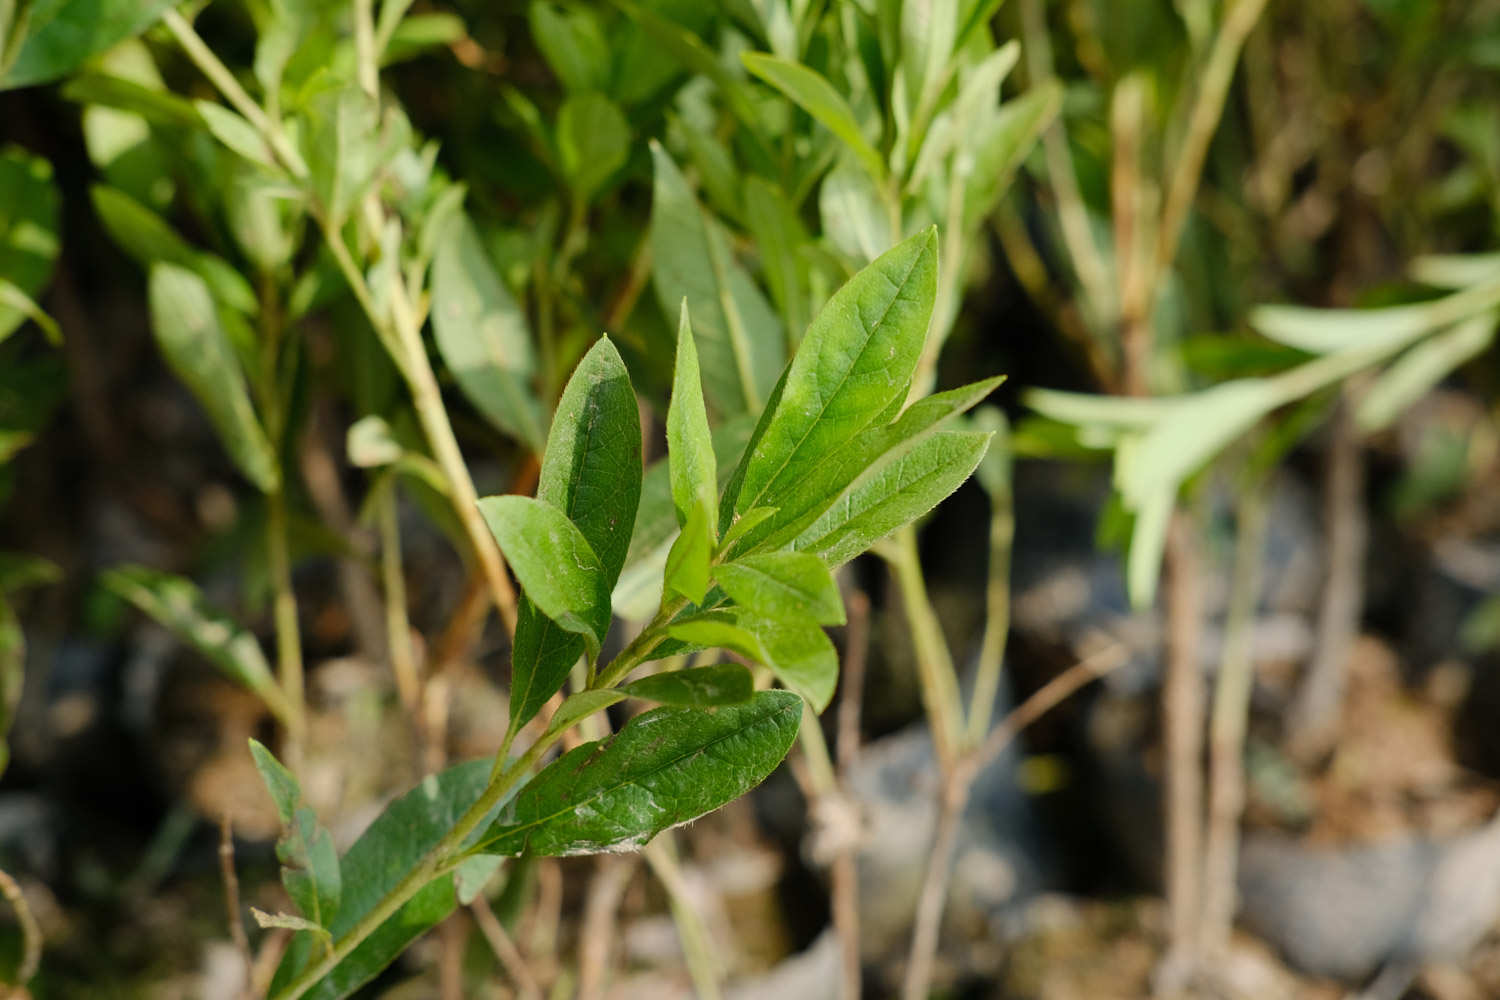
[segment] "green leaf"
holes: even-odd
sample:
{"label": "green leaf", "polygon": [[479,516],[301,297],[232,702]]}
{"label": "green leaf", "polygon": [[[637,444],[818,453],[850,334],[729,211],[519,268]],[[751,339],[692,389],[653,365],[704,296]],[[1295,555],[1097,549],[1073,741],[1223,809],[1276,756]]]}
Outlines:
{"label": "green leaf", "polygon": [[565,699],[549,722],[547,734],[555,734],[564,731],[586,718],[623,700],[627,696],[618,689],[581,690]]}
{"label": "green leaf", "polygon": [[348,430],[345,453],[351,465],[361,468],[374,468],[397,463],[406,453],[406,449],[395,437],[389,424],[379,416],[369,415],[355,422]]}
{"label": "green leaf", "polygon": [[200,401],[237,467],[263,491],[275,490],[280,476],[276,456],[256,416],[233,348],[216,314],[213,299],[205,282],[193,272],[169,263],[153,264],[149,278],[149,299],[153,330],[167,364]]}
{"label": "green leaf", "polygon": [[799,339],[807,324],[810,296],[808,267],[799,251],[810,240],[795,207],[781,189],[758,176],[751,176],[743,183],[744,222],[761,256],[762,270],[772,298],[780,310],[787,330],[793,340]]}
{"label": "green leaf", "polygon": [[[54,345],[60,345],[62,341],[61,331],[56,322],[32,299],[11,282],[0,277],[0,311],[13,311],[34,322],[42,331],[47,340]],[[5,341],[12,331],[0,331],[0,341]]]}
{"label": "green leaf", "polygon": [[509,495],[481,499],[478,504],[487,524],[512,567],[529,601],[557,626],[583,637],[591,661],[596,658],[610,625],[610,584],[605,581],[604,568],[580,530],[558,509],[542,501],[523,496]]}
{"label": "green leaf", "polygon": [[10,604],[0,590],[0,774],[4,773],[9,763],[10,753],[7,737],[14,722],[24,683],[25,642],[19,621]]}
{"label": "green leaf", "polygon": [[734,515],[759,506],[780,506],[785,496],[827,464],[883,414],[904,399],[923,344],[936,293],[936,233],[930,229],[897,245],[856,275],[835,294],[815,318],[786,373],[781,394],[764,419],[764,431],[752,443],[743,462],[744,473],[736,490],[725,494],[720,508],[721,530]]}
{"label": "green leaf", "polygon": [[827,566],[815,556],[805,552],[779,551],[753,554],[718,567],[714,575],[726,593],[740,606],[771,619],[791,621],[806,620],[825,625],[843,624],[846,620],[842,600],[832,575]]}
{"label": "green leaf", "polygon": [[715,509],[717,498],[717,464],[704,401],[697,353],[686,300],[681,303],[673,388],[666,421],[669,462],[673,500],[679,524],[686,525],[694,508],[699,508],[705,516],[705,527]]}
{"label": "green leaf", "polygon": [[746,52],[740,57],[749,71],[778,90],[831,131],[850,151],[870,176],[879,184],[885,181],[885,161],[865,137],[847,101],[827,80],[811,68],[764,53]]}
{"label": "green leaf", "polygon": [[281,172],[280,168],[268,145],[257,129],[247,119],[215,102],[199,100],[194,102],[194,107],[211,134],[230,150],[252,162]]}
{"label": "green leaf", "polygon": [[819,210],[825,234],[837,249],[861,266],[873,260],[894,243],[892,221],[875,184],[868,174],[846,159],[842,161],[824,178],[819,190]]}
{"label": "green leaf", "polygon": [[1154,602],[1171,514],[1176,500],[1178,483],[1173,482],[1161,484],[1137,502],[1127,558],[1126,573],[1127,592],[1133,608],[1149,608]]}
{"label": "green leaf", "polygon": [[7,67],[0,66],[0,90],[34,85],[63,77],[93,56],[128,38],[138,35],[152,25],[171,4],[170,0],[34,0],[24,21],[24,39],[20,41],[15,60]]}
{"label": "green leaf", "polygon": [[556,136],[560,166],[576,201],[588,203],[627,160],[631,139],[630,126],[624,115],[615,104],[602,94],[590,92],[571,96],[565,100],[558,112]]}
{"label": "green leaf", "polygon": [[1416,257],[1408,271],[1413,279],[1437,288],[1450,289],[1459,289],[1500,279],[1500,253],[1484,253],[1480,254],[1433,254]]}
{"label": "green leaf", "polygon": [[198,126],[200,119],[193,102],[140,82],[109,73],[86,71],[70,78],[62,87],[61,94],[66,99],[80,104],[93,105],[131,113],[154,125],[177,128]]}
{"label": "green leaf", "polygon": [[[328,928],[335,940],[341,939],[435,847],[486,789],[493,760],[485,759],[460,764],[428,777],[409,792],[393,801],[348,850],[341,860],[343,891],[338,912]],[[427,885],[302,996],[311,1000],[335,1000],[348,996],[379,973],[417,938],[452,913],[457,903],[453,875],[443,875]],[[268,991],[273,996],[319,956],[311,939],[293,939]]]}
{"label": "green leaf", "polygon": [[755,529],[774,517],[779,513],[779,508],[759,507],[747,511],[742,515],[737,515],[726,532],[720,544],[721,551],[728,551],[742,538]]}
{"label": "green leaf", "polygon": [[1429,302],[1372,309],[1318,309],[1290,306],[1261,306],[1252,311],[1249,319],[1252,327],[1271,339],[1309,352],[1322,354],[1355,347],[1377,348],[1398,346],[1423,334],[1455,323],[1500,305],[1500,280],[1469,287]]}
{"label": "green leaf", "polygon": [[27,554],[0,552],[0,597],[27,588],[53,583],[62,579],[62,570],[58,565],[44,558]]}
{"label": "green leaf", "polygon": [[[678,529],[670,482],[669,458],[654,463],[644,477],[642,495],[626,564],[613,594],[615,613],[632,621],[645,619],[656,612],[663,589],[663,568]],[[718,466],[716,484],[725,484],[733,473],[735,458],[743,451],[754,421],[743,414],[713,429],[712,436]]]}
{"label": "green leaf", "polygon": [[[34,301],[46,285],[59,251],[58,229],[59,197],[48,161],[13,147],[0,151],[0,277],[14,286],[30,301]],[[4,339],[27,319],[29,311],[21,302],[0,302],[0,341]]]}
{"label": "green leaf", "polygon": [[339,861],[330,832],[320,825],[314,812],[304,804],[300,787],[294,776],[258,741],[249,739],[249,748],[255,764],[277,808],[283,827],[283,834],[276,844],[277,855],[283,866],[282,881],[290,896],[303,915],[316,927],[327,927],[337,912],[342,889]]}
{"label": "green leaf", "polygon": [[587,7],[570,6],[562,10],[552,3],[538,0],[529,7],[529,22],[534,41],[554,73],[567,90],[574,92],[599,91],[610,87],[611,49],[594,12]]}
{"label": "green leaf", "polygon": [[290,717],[285,699],[275,681],[263,652],[253,634],[208,605],[196,585],[186,578],[140,566],[126,565],[105,571],[99,579],[105,587],[152,618],[206,658],[227,676],[258,694],[284,722]]}
{"label": "green leaf", "polygon": [[663,597],[678,593],[695,604],[702,604],[708,589],[711,563],[714,547],[710,515],[702,506],[694,505],[689,512],[688,519],[668,552],[663,573]]}
{"label": "green leaf", "polygon": [[[629,547],[642,487],[641,445],[638,408],[627,371],[609,338],[601,338],[580,362],[558,403],[542,462],[536,499],[561,511],[575,525],[599,560],[606,596],[619,577]],[[561,685],[583,650],[584,639],[549,623],[528,598],[520,606],[512,658],[511,723],[518,726],[531,718]]]}
{"label": "green leaf", "polygon": [[325,93],[314,99],[307,111],[307,132],[303,147],[312,190],[335,227],[341,225],[379,173],[395,156],[410,144],[410,125],[396,108],[388,108],[383,116],[375,100],[352,84],[342,89]]}
{"label": "green leaf", "polygon": [[742,703],[750,700],[754,693],[753,679],[749,671],[739,664],[728,663],[685,670],[668,671],[644,677],[625,686],[621,691],[630,697],[674,706],[703,708]]}
{"label": "green leaf", "polygon": [[216,301],[247,315],[253,315],[259,308],[255,292],[243,276],[220,257],[192,248],[161,218],[122,192],[96,184],[89,190],[95,209],[106,229],[119,247],[148,270],[157,264],[170,264],[194,272],[209,286]]}
{"label": "green leaf", "polygon": [[635,717],[614,737],[575,748],[538,774],[517,796],[514,806],[483,837],[478,848],[489,853],[555,856],[638,849],[661,831],[690,821],[736,799],[761,782],[782,761],[797,733],[801,712],[800,699],[787,692],[762,692],[746,704],[721,707],[711,712],[682,708],[660,708]]}
{"label": "green leaf", "polygon": [[972,136],[960,136],[959,141],[968,143],[972,161],[967,176],[964,200],[964,224],[966,228],[975,225],[991,212],[1024,159],[1060,111],[1063,99],[1063,87],[1058,81],[1051,80],[1029,88],[1025,94],[1005,103],[995,114],[987,116]]}
{"label": "green leaf", "polygon": [[891,532],[925,514],[960,486],[977,466],[990,442],[989,433],[945,431],[931,436],[888,462],[880,463],[857,482],[795,541],[797,549],[813,552],[834,568],[864,551]]}
{"label": "green leaf", "polygon": [[1497,317],[1494,312],[1482,314],[1426,339],[1414,346],[1387,368],[1366,391],[1356,413],[1356,420],[1362,431],[1371,432],[1385,428],[1454,370],[1485,351],[1495,338]]}
{"label": "green leaf", "polygon": [[545,444],[545,416],[529,382],[535,369],[533,343],[524,312],[499,279],[471,221],[463,216],[449,224],[434,253],[432,280],[432,321],[436,346],[465,396],[493,424],[539,453]]}
{"label": "green leaf", "polygon": [[453,876],[457,901],[459,905],[466,906],[470,904],[483,893],[487,885],[507,860],[503,856],[485,855],[474,855],[467,858],[456,867]]}
{"label": "green leaf", "polygon": [[781,682],[807,700],[816,712],[821,713],[830,702],[837,684],[838,662],[836,652],[823,629],[806,621],[787,622],[771,620],[745,609],[710,610],[675,622],[667,629],[670,636],[692,645],[708,648],[722,647],[769,667]]}
{"label": "green leaf", "polygon": [[785,355],[782,328],[768,302],[733,257],[721,225],[704,213],[680,172],[662,148],[653,142],[651,149],[655,166],[650,238],[654,284],[664,312],[678,311],[685,298],[693,316],[705,392],[719,413],[728,416],[760,408],[782,368]]}

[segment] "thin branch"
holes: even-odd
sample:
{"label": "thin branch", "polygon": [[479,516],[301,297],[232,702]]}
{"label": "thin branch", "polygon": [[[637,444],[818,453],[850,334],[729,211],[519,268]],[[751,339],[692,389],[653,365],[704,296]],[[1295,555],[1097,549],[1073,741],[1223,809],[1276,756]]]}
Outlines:
{"label": "thin branch", "polygon": [[976,773],[983,770],[1023,731],[1083,687],[1128,662],[1128,650],[1123,644],[1112,643],[1066,669],[1050,680],[1004,717],[972,759],[969,766]]}
{"label": "thin branch", "polygon": [[578,1000],[603,1000],[617,924],[616,915],[623,893],[639,862],[637,855],[601,855],[598,859],[586,900],[580,936]]}
{"label": "thin branch", "polygon": [[420,680],[411,638],[411,627],[408,619],[406,586],[402,557],[395,481],[390,481],[378,502],[378,513],[381,541],[381,563],[387,626],[387,647],[399,697],[408,716],[420,731],[421,725],[420,711],[421,693]]}
{"label": "thin branch", "polygon": [[542,993],[540,986],[521,952],[494,913],[484,895],[479,895],[469,906],[477,926],[515,986],[521,1000],[540,1000]]}
{"label": "thin branch", "polygon": [[956,769],[945,775],[941,794],[935,834],[918,902],[903,991],[904,1000],[924,1000],[928,997],[953,859],[956,848],[959,823],[968,800],[971,779]]}
{"label": "thin branch", "polygon": [[39,968],[43,943],[43,938],[38,924],[17,882],[9,873],[0,869],[0,892],[11,905],[17,917],[22,937],[22,956],[17,968],[16,984],[22,987],[35,976]]}
{"label": "thin branch", "polygon": [[945,774],[957,756],[964,732],[963,714],[953,661],[939,621],[928,596],[920,564],[914,527],[908,525],[897,532],[889,544],[876,549],[890,563],[901,595],[903,608],[911,631],[920,690],[940,764]]}
{"label": "thin branch", "polygon": [[722,963],[715,954],[712,940],[701,915],[693,904],[690,893],[679,864],[671,831],[667,831],[647,845],[642,854],[668,894],[670,908],[696,994],[702,1000],[717,1000],[721,995]]}
{"label": "thin branch", "polygon": [[253,959],[247,934],[243,923],[238,879],[235,866],[231,815],[227,812],[222,815],[220,826],[220,840],[218,854],[222,881],[224,886],[227,920],[232,942],[242,959],[244,979],[242,983],[242,995],[247,996],[251,994],[251,981]]}

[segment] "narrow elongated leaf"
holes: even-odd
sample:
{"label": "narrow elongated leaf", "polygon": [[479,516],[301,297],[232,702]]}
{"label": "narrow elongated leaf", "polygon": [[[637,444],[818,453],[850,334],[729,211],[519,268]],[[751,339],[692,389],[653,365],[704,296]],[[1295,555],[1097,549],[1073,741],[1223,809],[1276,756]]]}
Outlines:
{"label": "narrow elongated leaf", "polygon": [[[342,938],[417,865],[479,797],[487,784],[492,761],[485,759],[460,764],[428,778],[389,805],[341,859],[343,890],[339,911],[328,929],[336,941]],[[412,941],[452,913],[457,901],[451,873],[429,883],[303,996],[312,1000],[337,1000],[351,994],[392,962]],[[319,945],[308,939],[293,939],[271,985],[270,994],[274,995],[319,956]]]}
{"label": "narrow elongated leaf", "polygon": [[867,264],[892,245],[895,235],[892,230],[892,222],[873,180],[863,171],[846,159],[825,177],[819,189],[819,210],[825,234],[838,249],[859,265]]}
{"label": "narrow elongated leaf", "polygon": [[796,735],[801,713],[800,700],[793,693],[762,692],[747,704],[726,706],[710,711],[665,707],[635,717],[616,736],[575,748],[538,774],[518,795],[514,804],[479,842],[485,853],[555,856],[638,849],[663,830],[692,820],[741,796],[762,781],[781,762]]}
{"label": "narrow elongated leaf", "polygon": [[809,67],[764,53],[747,52],[742,54],[742,61],[750,72],[778,90],[827,128],[845,145],[874,180],[882,184],[885,179],[885,161],[865,137],[847,101],[825,78]]}
{"label": "narrow elongated leaf", "polygon": [[243,276],[220,257],[192,248],[161,218],[122,192],[112,188],[96,185],[90,189],[92,201],[101,221],[119,247],[148,269],[159,263],[175,265],[196,273],[210,288],[216,301],[250,316],[258,310],[255,292]]}
{"label": "narrow elongated leaf", "polygon": [[796,548],[815,553],[829,565],[835,567],[853,558],[893,531],[925,514],[959,487],[979,463],[989,443],[990,434],[948,431],[931,436],[892,460],[870,470],[796,540]]}
{"label": "narrow elongated leaf", "polygon": [[846,618],[838,588],[827,566],[817,557],[805,552],[778,551],[753,554],[718,567],[715,576],[725,591],[738,605],[771,619],[792,621],[803,620],[826,625],[844,624]]}
{"label": "narrow elongated leaf", "polygon": [[561,9],[547,0],[536,0],[529,7],[529,22],[533,39],[557,78],[569,91],[578,92],[605,90],[610,84],[611,50],[595,13],[590,8],[571,6]]}
{"label": "narrow elongated leaf", "polygon": [[810,240],[795,208],[780,188],[758,176],[751,176],[745,182],[743,189],[745,224],[760,252],[762,269],[771,296],[780,311],[788,333],[794,342],[800,338],[807,324],[810,295],[807,264],[799,251]]}
{"label": "narrow elongated leaf", "polygon": [[447,226],[434,254],[432,280],[432,324],[437,348],[465,396],[490,422],[539,453],[545,444],[545,416],[529,382],[536,366],[532,339],[524,313],[498,277],[469,218],[461,216]]}
{"label": "narrow elongated leaf", "polygon": [[701,708],[743,703],[750,700],[754,693],[753,680],[749,671],[739,664],[727,663],[685,670],[667,671],[642,678],[625,686],[621,691],[630,697],[676,706]]}
{"label": "narrow elongated leaf", "polygon": [[282,881],[289,895],[304,917],[318,928],[326,928],[336,914],[342,892],[342,881],[338,857],[329,831],[321,825],[312,809],[303,804],[301,789],[293,775],[258,741],[251,739],[249,743],[251,755],[277,807],[284,831],[276,846],[277,857],[282,863]]}
{"label": "narrow elongated leaf", "polygon": [[785,356],[783,334],[775,313],[743,268],[734,259],[721,226],[705,214],[678,169],[659,144],[651,144],[655,170],[650,236],[653,266],[653,282],[664,312],[669,315],[688,300],[701,359],[704,389],[717,412],[726,417],[757,409],[765,400],[783,366]]}
{"label": "narrow elongated leaf", "polygon": [[227,108],[214,102],[200,100],[194,102],[194,107],[211,134],[226,147],[251,162],[279,171],[279,165],[262,135],[249,121]]}
{"label": "narrow elongated leaf", "polygon": [[1127,558],[1126,574],[1127,592],[1133,607],[1146,609],[1154,602],[1171,514],[1176,500],[1178,482],[1166,482],[1158,485],[1137,503]]}
{"label": "narrow elongated leaf", "polygon": [[[542,462],[536,499],[561,511],[574,524],[599,560],[606,595],[613,587],[624,564],[642,488],[641,445],[638,410],[627,370],[608,338],[601,338],[581,361],[560,399]],[[520,606],[512,658],[511,725],[528,721],[562,684],[584,647],[583,638],[553,625],[528,598]]]}
{"label": "narrow elongated leaf", "polygon": [[54,583],[62,578],[62,570],[58,565],[44,558],[27,554],[0,551],[0,596],[31,587]]}
{"label": "narrow elongated leaf", "polygon": [[255,485],[268,492],[276,487],[280,474],[274,453],[253,409],[245,381],[229,339],[219,322],[207,285],[196,274],[173,264],[153,264],[149,280],[149,297],[153,330],[167,364],[200,401],[235,464]]}
{"label": "narrow elongated leaf", "polygon": [[611,621],[609,591],[602,564],[578,528],[559,509],[529,497],[511,495],[484,498],[478,502],[486,523],[515,572],[529,601],[557,626],[583,637],[591,661],[597,656]]}
{"label": "narrow elongated leaf", "polygon": [[697,352],[687,304],[685,299],[681,305],[673,387],[666,423],[672,496],[679,525],[687,524],[695,507],[705,515],[705,524],[711,522],[717,499],[717,464],[705,406]]}
{"label": "narrow elongated leaf", "polygon": [[711,523],[703,507],[696,504],[690,509],[688,519],[667,554],[663,577],[663,595],[679,594],[695,604],[701,604],[707,591],[710,577],[710,567],[714,547]]}
{"label": "narrow elongated leaf", "polygon": [[615,689],[582,690],[565,699],[551,719],[548,728],[548,733],[557,733],[567,729],[591,715],[623,700],[626,696],[621,690]]}
{"label": "narrow elongated leaf", "polygon": [[[18,149],[10,148],[0,151],[0,277],[14,286],[29,300],[35,300],[46,284],[59,251],[58,226],[59,196],[52,179],[52,167],[47,161]],[[0,341],[27,319],[29,311],[23,303],[0,301]]]}
{"label": "narrow elongated leaf", "polygon": [[171,4],[170,0],[36,0],[29,7],[24,37],[19,43],[14,61],[7,67],[0,67],[0,90],[39,84],[65,76],[93,56],[126,39],[141,33],[151,26]]}
{"label": "narrow elongated leaf", "polygon": [[845,284],[815,318],[784,378],[784,388],[745,461],[744,474],[734,495],[726,492],[720,513],[722,529],[733,514],[761,506],[778,506],[798,482],[814,475],[872,423],[904,399],[923,344],[936,293],[936,233],[930,229],[895,246]]}
{"label": "narrow elongated leaf", "polygon": [[1005,103],[994,114],[986,116],[973,135],[958,137],[968,148],[960,164],[968,163],[964,200],[964,223],[966,227],[976,224],[992,210],[1007,187],[1016,170],[1061,109],[1064,90],[1059,82],[1053,80],[1029,88],[1025,94]]}
{"label": "narrow elongated leaf", "polygon": [[120,566],[104,572],[99,579],[105,587],[155,620],[206,658],[227,676],[258,694],[284,720],[289,717],[286,704],[262,650],[253,634],[208,605],[197,586],[186,578],[140,566]]}
{"label": "narrow elongated leaf", "polygon": [[344,88],[320,94],[307,107],[307,131],[303,149],[306,155],[306,166],[314,193],[333,223],[341,223],[382,169],[400,152],[409,147],[410,125],[398,109],[389,108],[382,114],[375,100],[352,82]]}
{"label": "narrow elongated leaf", "polygon": [[1500,281],[1492,281],[1468,287],[1430,302],[1373,309],[1320,309],[1274,305],[1257,307],[1250,315],[1250,326],[1273,340],[1314,353],[1327,353],[1353,347],[1373,347],[1398,345],[1433,330],[1453,324],[1500,305]]}
{"label": "narrow elongated leaf", "polygon": [[1450,373],[1487,349],[1495,338],[1497,317],[1490,311],[1418,343],[1388,367],[1369,388],[1361,400],[1355,417],[1361,429],[1370,432],[1386,427]]}
{"label": "narrow elongated leaf", "polygon": [[693,647],[706,648],[722,647],[769,667],[781,682],[807,700],[816,712],[822,712],[831,700],[837,681],[838,662],[835,650],[823,629],[806,621],[792,622],[773,621],[746,609],[733,608],[700,613],[675,623],[668,628],[669,635]]}
{"label": "narrow elongated leaf", "polygon": [[1002,375],[924,398],[912,404],[894,421],[880,428],[866,431],[813,473],[794,485],[781,502],[781,506],[760,530],[745,529],[738,550],[742,555],[759,548],[778,548],[794,539],[815,520],[859,477],[878,464],[893,461],[986,397],[1005,379]]}

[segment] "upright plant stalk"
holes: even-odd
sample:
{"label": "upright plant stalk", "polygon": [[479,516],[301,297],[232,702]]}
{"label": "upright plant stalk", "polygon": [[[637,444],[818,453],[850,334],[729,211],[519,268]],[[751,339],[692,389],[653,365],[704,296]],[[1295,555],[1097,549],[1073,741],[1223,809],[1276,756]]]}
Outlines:
{"label": "upright plant stalk", "polygon": [[289,756],[294,757],[294,767],[300,767],[300,749],[304,734],[305,713],[304,673],[297,603],[292,584],[284,486],[279,483],[267,496],[267,542],[271,577],[274,590],[273,609],[277,648],[278,678],[290,710],[289,727]]}
{"label": "upright plant stalk", "polygon": [[420,682],[411,640],[411,631],[407,611],[407,599],[401,550],[397,500],[394,479],[388,483],[378,504],[381,544],[381,568],[386,608],[387,644],[398,695],[414,725],[421,726],[420,702],[421,698]]}
{"label": "upright plant stalk", "polygon": [[1254,613],[1260,583],[1267,504],[1266,485],[1260,481],[1246,487],[1238,507],[1238,525],[1232,584],[1224,632],[1223,650],[1210,722],[1210,792],[1208,832],[1204,856],[1203,926],[1202,943],[1205,956],[1212,960],[1227,946],[1234,913],[1239,824],[1245,801],[1244,749],[1254,675],[1251,643]]}
{"label": "upright plant stalk", "polygon": [[955,668],[941,625],[929,599],[919,560],[915,529],[908,525],[898,531],[880,551],[892,567],[912,634],[920,690],[940,764],[946,773],[958,754],[963,736],[963,718]]}

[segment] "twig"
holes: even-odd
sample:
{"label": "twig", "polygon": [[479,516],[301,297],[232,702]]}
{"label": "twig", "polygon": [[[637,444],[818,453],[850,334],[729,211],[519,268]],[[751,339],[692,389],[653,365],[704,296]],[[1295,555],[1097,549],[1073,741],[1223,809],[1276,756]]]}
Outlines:
{"label": "twig", "polygon": [[909,525],[897,532],[888,544],[876,549],[891,564],[901,596],[903,607],[911,632],[921,693],[940,766],[946,774],[957,755],[963,735],[963,715],[952,658],[939,621],[928,596],[920,565],[914,528]]}
{"label": "twig", "polygon": [[462,910],[449,915],[440,926],[438,935],[440,948],[438,966],[440,1000],[463,1000],[463,949],[466,936]]}
{"label": "twig", "polygon": [[714,953],[713,943],[701,915],[694,906],[677,858],[672,832],[666,831],[646,846],[643,856],[668,893],[669,903],[695,991],[700,1000],[717,1000],[721,995],[722,963]]}
{"label": "twig", "polygon": [[842,778],[847,779],[858,761],[861,738],[861,715],[867,669],[870,631],[870,600],[862,590],[851,590],[846,599],[847,624],[845,650],[840,679],[842,687],[837,717],[837,742],[836,749],[838,769]]}
{"label": "twig", "polygon": [[580,935],[578,1000],[603,1000],[617,921],[616,914],[625,889],[638,864],[638,855],[604,855],[599,857],[589,888]]}
{"label": "twig", "polygon": [[226,811],[220,819],[220,840],[218,853],[222,880],[224,887],[228,925],[232,941],[242,960],[244,977],[241,995],[250,996],[253,959],[248,938],[242,919],[239,885],[235,865],[231,815]]}
{"label": "twig", "polygon": [[[1063,238],[1089,307],[1088,311],[1096,321],[1111,312],[1111,299],[1104,264],[1090,228],[1087,212],[1080,193],[1063,123],[1060,115],[1042,136],[1049,178],[1057,204]],[[1020,8],[1029,81],[1034,87],[1054,76],[1050,42],[1041,0],[1023,0]]]}
{"label": "twig", "polygon": [[516,987],[521,1000],[538,1000],[542,995],[541,988],[518,948],[494,913],[484,895],[476,897],[469,906],[476,924],[497,958]]}
{"label": "twig", "polygon": [[1210,142],[1219,122],[1241,49],[1259,19],[1267,0],[1236,0],[1229,8],[1217,33],[1207,61],[1195,87],[1195,96],[1180,149],[1170,159],[1176,166],[1168,185],[1153,270],[1157,275],[1170,266],[1174,259],[1190,207],[1198,187]]}
{"label": "twig", "polygon": [[406,713],[420,734],[422,728],[420,680],[411,638],[411,628],[407,613],[407,598],[400,539],[396,485],[392,479],[377,503],[381,543],[381,563],[387,626],[387,646],[398,694]]}
{"label": "twig", "polygon": [[559,863],[554,859],[540,859],[536,866],[537,893],[528,940],[527,952],[534,960],[539,956],[547,956],[549,968],[556,968],[557,938],[563,900],[563,880]]}
{"label": "twig", "polygon": [[1325,487],[1325,520],[1328,537],[1328,575],[1322,594],[1314,653],[1289,719],[1289,746],[1295,758],[1310,762],[1326,754],[1335,740],[1346,680],[1346,663],[1358,630],[1361,612],[1367,529],[1363,500],[1363,464],[1358,429],[1353,416],[1355,389],[1347,388],[1332,426]]}
{"label": "twig", "polygon": [[990,729],[1009,631],[1011,554],[1014,531],[1014,512],[1008,472],[1004,488],[990,492],[991,508],[985,622],[968,715],[967,743],[971,746],[979,744]]}
{"label": "twig", "polygon": [[1158,987],[1162,993],[1172,994],[1195,973],[1201,898],[1204,684],[1199,662],[1202,620],[1201,578],[1195,529],[1187,513],[1175,511],[1167,535],[1169,589],[1166,606],[1167,624],[1166,668],[1162,693],[1166,779],[1166,879],[1169,933],[1169,950],[1159,970]]}
{"label": "twig", "polygon": [[1202,923],[1204,954],[1212,960],[1227,946],[1235,908],[1235,886],[1240,822],[1245,796],[1243,754],[1254,674],[1251,644],[1252,628],[1262,566],[1266,500],[1263,481],[1246,486],[1239,505],[1238,531],[1230,598],[1224,630],[1223,650],[1211,718],[1209,820],[1205,851]]}
{"label": "twig", "polygon": [[40,928],[17,882],[9,873],[0,869],[0,892],[11,905],[17,917],[22,937],[22,957],[17,967],[16,984],[22,987],[36,975],[40,964],[43,940]]}

